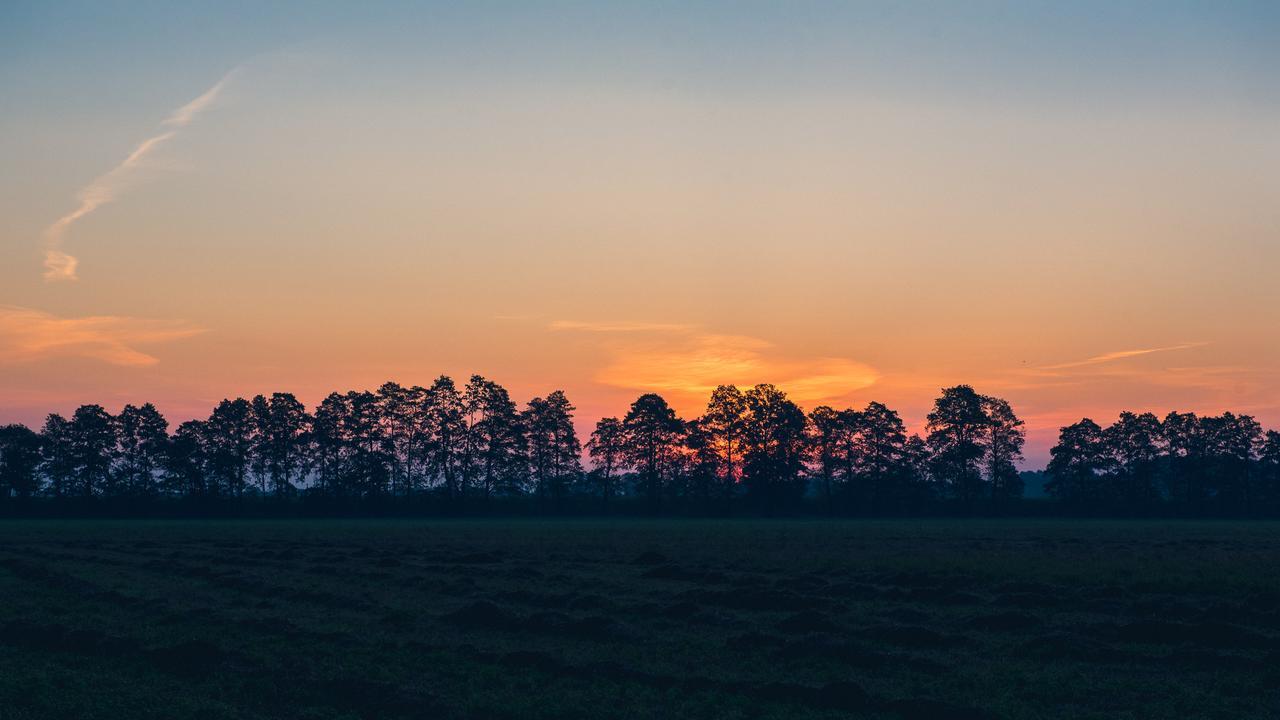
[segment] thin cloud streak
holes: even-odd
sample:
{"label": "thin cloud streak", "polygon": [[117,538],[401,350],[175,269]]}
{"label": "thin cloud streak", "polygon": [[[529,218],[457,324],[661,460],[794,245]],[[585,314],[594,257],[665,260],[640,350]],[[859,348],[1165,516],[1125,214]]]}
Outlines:
{"label": "thin cloud streak", "polygon": [[139,350],[135,346],[161,344],[202,334],[207,330],[179,320],[170,321],[120,316],[91,316],[79,318],[65,318],[29,308],[0,304],[0,364],[30,362],[59,357],[78,357],[98,360],[112,365],[128,367],[145,367],[158,364],[158,358]]}
{"label": "thin cloud streak", "polygon": [[72,225],[101,207],[115,200],[127,189],[135,171],[154,150],[177,135],[179,129],[187,127],[198,115],[212,105],[230,80],[241,70],[237,66],[200,96],[176,110],[162,122],[162,126],[173,128],[142,140],[119,165],[97,178],[78,193],[79,207],[47,226],[43,234],[45,246],[44,277],[46,281],[73,281],[78,279],[77,269],[78,259],[63,250],[64,236]]}
{"label": "thin cloud streak", "polygon": [[1149,354],[1173,351],[1201,347],[1207,343],[1197,342],[1164,347],[1118,351],[1103,354],[1078,361],[1044,366],[1040,369],[1051,370],[1066,369],[1101,364]]}
{"label": "thin cloud streak", "polygon": [[558,320],[550,323],[548,327],[553,330],[564,330],[601,333],[663,332],[674,332],[679,333],[692,331],[695,327],[687,324],[651,323],[622,321],[614,322],[594,322],[563,320]]}

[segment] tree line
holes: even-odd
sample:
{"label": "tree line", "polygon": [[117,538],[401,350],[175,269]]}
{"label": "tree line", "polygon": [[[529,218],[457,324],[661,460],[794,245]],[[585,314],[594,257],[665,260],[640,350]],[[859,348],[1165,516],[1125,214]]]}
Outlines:
{"label": "tree line", "polygon": [[807,500],[832,513],[905,513],[944,498],[975,508],[1021,495],[1016,468],[1024,438],[1022,424],[1007,403],[962,386],[944,390],[929,418],[928,437],[909,436],[898,413],[874,401],[863,409],[820,407],[806,413],[775,386],[764,384],[745,390],[727,384],[713,390],[703,415],[686,421],[659,394],[641,394],[622,417],[602,418],[583,444],[574,425],[574,407],[561,390],[518,406],[499,383],[474,375],[461,389],[447,376],[426,387],[387,383],[376,390],[330,394],[311,411],[289,393],[223,400],[206,419],[184,422],[173,429],[154,405],[127,405],[115,416],[99,405],[82,405],[69,418],[52,413],[38,432],[18,424],[0,428],[0,499],[112,499],[137,503],[164,498],[199,500],[245,499],[406,500],[442,508],[486,507],[501,499],[526,498],[546,510],[605,509],[620,502],[652,512],[727,513],[743,507],[762,513],[792,512]]}
{"label": "tree line", "polygon": [[1106,429],[1087,418],[1063,428],[1047,469],[1046,491],[1075,513],[1143,515],[1171,512],[1195,516],[1280,516],[1280,431],[1265,431],[1254,417],[1227,412],[1213,417],[1173,411],[1161,419],[1154,414],[1124,412]]}
{"label": "tree line", "polygon": [[[574,425],[574,405],[558,390],[519,407],[500,384],[477,375],[460,388],[444,375],[427,387],[386,383],[375,391],[332,393],[310,411],[290,393],[223,400],[204,418],[173,427],[153,405],[127,405],[115,416],[99,405],[82,405],[69,418],[52,413],[38,432],[19,424],[0,427],[0,501],[11,513],[51,503],[108,503],[117,508],[142,508],[173,500],[191,504],[307,505],[357,511],[373,504],[432,512],[483,512],[518,506],[546,512],[674,512],[702,514],[819,512],[843,515],[893,515],[934,513],[1009,513],[1022,511],[1023,482],[1017,468],[1025,441],[1024,423],[1004,399],[980,394],[967,384],[943,389],[927,418],[924,435],[909,434],[898,412],[874,401],[859,409],[821,406],[806,412],[773,385],[716,387],[700,417],[682,419],[660,394],[638,396],[623,417],[601,418],[583,444]],[[1046,488],[1061,510],[1079,513],[1138,514],[1175,509],[1203,513],[1244,514],[1280,510],[1280,437],[1247,416],[1204,417],[1174,412],[1164,419],[1127,413],[1105,431],[1087,419],[1065,428],[1052,456]]]}

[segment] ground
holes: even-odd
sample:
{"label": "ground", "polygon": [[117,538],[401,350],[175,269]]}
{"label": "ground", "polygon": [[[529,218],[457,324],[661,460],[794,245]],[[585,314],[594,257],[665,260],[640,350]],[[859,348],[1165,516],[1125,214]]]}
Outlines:
{"label": "ground", "polygon": [[0,720],[31,718],[808,718],[1275,718],[1280,712],[1280,524],[1052,521],[294,521],[0,521]]}

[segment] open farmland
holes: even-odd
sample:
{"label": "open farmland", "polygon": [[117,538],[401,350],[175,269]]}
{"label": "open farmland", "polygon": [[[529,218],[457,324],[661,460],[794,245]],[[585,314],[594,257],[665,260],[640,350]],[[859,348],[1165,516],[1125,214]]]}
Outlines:
{"label": "open farmland", "polygon": [[835,718],[1060,718],[1277,717],[1280,706],[1280,524],[1043,521],[372,521],[0,522],[0,718],[599,718]]}

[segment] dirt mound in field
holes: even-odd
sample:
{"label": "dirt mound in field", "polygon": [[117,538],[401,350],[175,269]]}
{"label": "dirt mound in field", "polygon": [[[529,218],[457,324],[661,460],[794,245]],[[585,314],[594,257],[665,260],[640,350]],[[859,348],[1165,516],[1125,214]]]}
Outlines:
{"label": "dirt mound in field", "polygon": [[691,570],[672,564],[664,564],[652,568],[642,573],[642,577],[652,579],[658,579],[690,582],[702,584],[714,584],[726,582],[726,578],[722,573],[702,570]]}
{"label": "dirt mound in field", "polygon": [[445,620],[457,625],[472,628],[509,630],[517,628],[521,622],[517,616],[505,609],[489,601],[476,601],[443,616]]}
{"label": "dirt mound in field", "polygon": [[991,605],[1026,609],[1051,608],[1060,607],[1067,603],[1068,599],[1056,594],[1033,592],[1016,592],[1012,593],[997,594],[991,601]]}
{"label": "dirt mound in field", "polygon": [[782,645],[786,642],[781,638],[752,631],[728,637],[725,641],[725,645],[731,649],[742,651],[757,651],[771,647],[777,647]]}
{"label": "dirt mound in field", "polygon": [[171,645],[153,649],[148,653],[154,665],[160,670],[178,675],[192,677],[206,675],[220,668],[230,659],[230,654],[215,644],[201,640],[188,640]]}
{"label": "dirt mound in field", "polygon": [[965,623],[966,627],[987,632],[1017,632],[1037,628],[1043,624],[1041,620],[1029,614],[1016,612],[1006,612],[993,614],[976,616],[970,619]]}
{"label": "dirt mound in field", "polygon": [[826,601],[820,598],[805,596],[786,591],[769,589],[744,589],[724,592],[708,591],[696,594],[696,599],[706,604],[741,610],[769,612],[796,612],[807,610],[819,609],[827,605]]}
{"label": "dirt mound in field", "polygon": [[698,614],[703,609],[699,606],[690,602],[678,602],[664,607],[660,610],[660,614],[668,618],[681,620],[690,618]]}
{"label": "dirt mound in field", "polygon": [[904,720],[995,720],[999,717],[990,712],[974,708],[965,707],[939,701],[927,699],[899,699],[885,704],[884,709]]}
{"label": "dirt mound in field", "polygon": [[72,628],[58,623],[39,623],[17,620],[0,627],[0,643],[20,648],[53,652],[62,652],[103,657],[119,657],[136,654],[140,646],[135,640],[105,634],[97,630]]}
{"label": "dirt mound in field", "polygon": [[1220,649],[1254,649],[1275,647],[1277,643],[1274,639],[1238,626],[1220,622],[1188,623],[1142,620],[1124,624],[1100,626],[1097,630],[1098,636],[1116,641],[1140,644],[1187,644]]}
{"label": "dirt mound in field", "polygon": [[467,553],[450,558],[449,561],[455,564],[486,564],[501,563],[504,559],[500,553],[491,551],[487,552]]}
{"label": "dirt mound in field", "polygon": [[1057,661],[1066,660],[1086,662],[1110,662],[1122,660],[1128,657],[1125,653],[1107,645],[1073,635],[1058,633],[1032,638],[1019,647],[1018,652],[1024,656],[1049,661]]}
{"label": "dirt mound in field", "polygon": [[793,634],[822,633],[833,632],[839,629],[827,615],[813,610],[806,610],[789,616],[777,624],[777,629],[784,633]]}
{"label": "dirt mound in field", "polygon": [[341,677],[325,682],[324,695],[331,705],[340,710],[368,718],[439,718],[442,709],[437,698],[431,694],[420,690],[407,688],[390,683],[357,678]]}
{"label": "dirt mound in field", "polygon": [[658,552],[650,550],[642,553],[632,560],[632,564],[641,565],[661,565],[669,562],[668,558],[664,555]]}
{"label": "dirt mound in field", "polygon": [[869,628],[862,632],[862,636],[870,640],[902,647],[921,649],[938,649],[955,647],[966,643],[963,638],[938,632],[924,627],[908,625],[883,625]]}
{"label": "dirt mound in field", "polygon": [[802,705],[846,711],[864,711],[874,708],[876,702],[856,683],[844,681],[817,687],[788,683],[774,682],[747,689],[746,694],[762,701]]}

